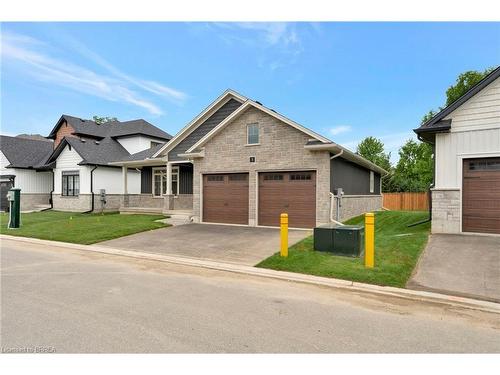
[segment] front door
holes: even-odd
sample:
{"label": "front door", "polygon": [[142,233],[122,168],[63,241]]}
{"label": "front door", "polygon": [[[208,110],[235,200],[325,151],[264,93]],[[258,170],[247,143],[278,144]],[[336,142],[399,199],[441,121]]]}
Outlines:
{"label": "front door", "polygon": [[[161,197],[167,193],[167,173],[166,168],[153,168],[153,196],[157,197]],[[171,190],[173,195],[179,195],[179,168],[180,167],[176,166],[172,168],[172,183]]]}

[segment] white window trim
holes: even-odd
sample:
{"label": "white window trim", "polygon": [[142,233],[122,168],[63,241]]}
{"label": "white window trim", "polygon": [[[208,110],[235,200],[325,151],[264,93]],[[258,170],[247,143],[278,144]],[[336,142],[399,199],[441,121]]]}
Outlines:
{"label": "white window trim", "polygon": [[[177,181],[176,188],[176,192],[173,192],[175,196],[178,196],[179,194],[179,188],[180,184],[179,177],[180,173],[179,172],[179,166],[172,166],[172,176],[176,175],[176,183]],[[173,183],[173,178],[172,181]]]}
{"label": "white window trim", "polygon": [[374,178],[374,171],[370,171],[370,193],[374,193],[374,187],[375,183]]}
{"label": "white window trim", "polygon": [[[165,173],[164,178],[166,178],[166,167],[153,167],[152,170],[152,194],[153,198],[161,198],[167,193],[163,191],[163,184],[162,182],[160,186],[161,194],[159,195],[155,195],[155,172],[160,171],[164,171]],[[179,166],[172,166],[172,176],[175,175],[177,176],[177,186],[176,191],[173,195],[178,196],[179,194],[179,188],[180,184],[179,179]]]}
{"label": "white window trim", "polygon": [[[259,123],[248,123],[246,127],[246,146],[256,146],[260,145],[260,128]],[[255,143],[249,143],[249,130],[250,126],[256,126],[258,131],[257,135],[258,139],[259,140]]]}

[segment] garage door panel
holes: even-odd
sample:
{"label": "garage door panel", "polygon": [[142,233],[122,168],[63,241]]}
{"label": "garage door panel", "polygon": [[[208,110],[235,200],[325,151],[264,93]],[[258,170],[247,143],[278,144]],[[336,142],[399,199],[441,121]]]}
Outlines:
{"label": "garage door panel", "polygon": [[463,161],[462,207],[462,230],[467,232],[500,233],[500,158],[480,158],[476,159],[467,159]]}
{"label": "garage door panel", "polygon": [[314,171],[306,171],[302,172],[268,172],[259,174],[259,210],[258,221],[259,225],[280,226],[280,213],[289,213],[289,227],[303,227],[310,228],[315,226],[316,203],[316,175]]}
{"label": "garage door panel", "polygon": [[203,180],[203,222],[242,224],[248,224],[249,183],[248,178],[248,174],[219,174],[215,175],[204,175]]}

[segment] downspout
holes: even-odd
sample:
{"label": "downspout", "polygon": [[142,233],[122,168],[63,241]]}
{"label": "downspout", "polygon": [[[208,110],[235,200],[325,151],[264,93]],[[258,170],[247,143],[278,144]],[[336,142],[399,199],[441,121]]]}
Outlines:
{"label": "downspout", "polygon": [[88,211],[83,212],[84,214],[86,213],[90,213],[94,211],[94,200],[93,181],[93,173],[98,167],[96,164],[92,170],[91,169],[90,176],[90,182],[91,200],[91,209]]}
{"label": "downspout", "polygon": [[52,189],[50,192],[49,202],[50,206],[51,207],[43,209],[39,212],[41,212],[53,209],[53,195],[55,183],[55,175],[53,169],[50,171],[52,174]]}
{"label": "downspout", "polygon": [[[343,226],[344,224],[338,221],[333,218],[333,208],[334,204],[335,196],[332,192],[329,192],[330,196],[330,222],[332,222],[338,225]],[[341,149],[340,152],[330,157],[330,160],[332,160],[342,155],[344,151],[345,150]]]}

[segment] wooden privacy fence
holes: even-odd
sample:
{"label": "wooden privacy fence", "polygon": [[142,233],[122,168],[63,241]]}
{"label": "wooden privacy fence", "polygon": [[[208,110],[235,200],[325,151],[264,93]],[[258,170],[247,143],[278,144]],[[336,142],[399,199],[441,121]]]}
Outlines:
{"label": "wooden privacy fence", "polygon": [[392,210],[400,210],[421,211],[425,211],[429,209],[429,203],[428,192],[404,192],[400,193],[383,193],[383,207]]}

